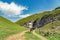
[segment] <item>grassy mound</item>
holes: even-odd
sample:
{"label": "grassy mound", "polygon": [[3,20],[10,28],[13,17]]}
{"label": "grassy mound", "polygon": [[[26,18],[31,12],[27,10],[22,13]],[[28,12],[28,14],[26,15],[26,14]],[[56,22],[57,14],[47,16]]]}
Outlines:
{"label": "grassy mound", "polygon": [[4,40],[2,39],[8,36],[16,33],[21,32],[27,29],[16,24],[11,22],[5,18],[4,18],[0,16],[0,40]]}
{"label": "grassy mound", "polygon": [[37,33],[45,37],[49,40],[59,40],[60,38],[60,21],[54,21],[53,24],[51,23],[48,24],[38,30],[37,28],[36,32]]}

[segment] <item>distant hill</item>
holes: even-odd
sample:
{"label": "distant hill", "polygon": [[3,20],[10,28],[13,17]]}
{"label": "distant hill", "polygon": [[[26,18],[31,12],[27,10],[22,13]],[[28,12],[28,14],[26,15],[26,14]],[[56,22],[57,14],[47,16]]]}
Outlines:
{"label": "distant hill", "polygon": [[[22,19],[16,22],[16,24],[18,24],[24,26],[24,23],[26,23],[30,21],[34,22],[34,27],[39,28],[36,30],[36,33],[40,34],[41,35],[49,39],[48,40],[60,40],[60,7],[55,8],[54,10],[51,11],[42,12],[42,13],[35,14],[30,16],[23,19]],[[38,19],[37,21],[36,19]],[[42,27],[40,28],[40,27]],[[34,21],[35,21],[35,22]],[[38,31],[37,30],[38,30]]]}
{"label": "distant hill", "polygon": [[[42,29],[44,28],[45,29],[47,30],[46,28],[48,28],[48,29],[54,29],[55,28],[56,31],[56,27],[57,29],[60,29],[60,7],[57,8],[51,11],[42,12],[43,13],[35,14],[25,18],[16,22],[17,24],[24,26],[24,23],[31,21],[34,22],[33,24],[35,25],[32,27],[39,28],[42,27]],[[52,32],[53,30],[51,30]],[[35,20],[38,19],[38,20]],[[48,25],[48,26],[45,25]],[[50,26],[48,27],[48,26]],[[56,26],[54,27],[54,26]],[[34,21],[35,21],[35,22]],[[51,23],[51,24],[50,24]],[[46,26],[46,27],[45,26]],[[51,27],[50,27],[51,26]],[[58,31],[59,31],[59,30]]]}
{"label": "distant hill", "polygon": [[0,17],[0,40],[4,40],[2,39],[8,36],[16,33],[21,32],[27,29],[25,29],[25,28],[18,25],[14,23],[13,23],[9,20],[1,16]]}
{"label": "distant hill", "polygon": [[45,15],[53,14],[51,15],[53,15],[57,13],[60,13],[60,8],[59,7],[51,11],[46,11],[41,13],[35,14],[30,16],[17,21],[16,24],[22,25],[23,27],[24,23],[25,23],[29,21],[33,21],[32,22],[36,20],[37,18],[40,19]]}

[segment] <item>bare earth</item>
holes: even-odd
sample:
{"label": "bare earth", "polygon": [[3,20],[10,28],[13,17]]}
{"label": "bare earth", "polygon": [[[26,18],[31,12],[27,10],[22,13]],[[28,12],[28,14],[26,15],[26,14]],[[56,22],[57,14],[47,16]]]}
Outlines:
{"label": "bare earth", "polygon": [[[25,40],[24,34],[26,34],[24,33],[29,31],[30,30],[26,30],[20,33],[16,34],[15,34],[4,39],[7,40]],[[40,35],[35,33],[35,31],[32,32],[33,34],[34,35],[41,39],[42,40],[47,40],[45,37],[41,36]]]}
{"label": "bare earth", "polygon": [[6,38],[5,40],[24,40],[25,39],[24,35],[26,31],[27,32],[29,30],[26,30],[20,33],[16,34],[15,34]]}

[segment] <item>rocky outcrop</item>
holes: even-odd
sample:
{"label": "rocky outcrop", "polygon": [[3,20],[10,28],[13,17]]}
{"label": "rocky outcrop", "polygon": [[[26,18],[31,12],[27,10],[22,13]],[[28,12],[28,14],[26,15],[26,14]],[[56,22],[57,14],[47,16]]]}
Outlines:
{"label": "rocky outcrop", "polygon": [[57,20],[60,20],[60,13],[58,13],[54,14],[45,15],[39,20],[35,20],[33,23],[33,27],[37,28],[36,27],[38,28],[42,27],[47,24]]}
{"label": "rocky outcrop", "polygon": [[[31,21],[33,23],[32,27],[37,28],[43,27],[45,25],[49,23],[53,22],[57,20],[60,20],[60,13],[56,13],[54,14],[44,15],[41,19],[37,18],[34,22]],[[30,26],[28,25],[30,21],[29,21],[28,21],[23,24],[23,25],[28,28]]]}

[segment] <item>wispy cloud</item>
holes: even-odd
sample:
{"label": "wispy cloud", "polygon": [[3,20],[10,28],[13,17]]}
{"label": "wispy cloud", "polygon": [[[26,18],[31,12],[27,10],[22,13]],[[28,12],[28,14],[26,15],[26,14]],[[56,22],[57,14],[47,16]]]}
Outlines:
{"label": "wispy cloud", "polygon": [[20,15],[21,14],[23,10],[26,10],[29,9],[23,6],[15,4],[17,3],[12,2],[9,4],[6,2],[4,2],[0,1],[0,11],[1,11],[6,15],[12,17],[13,16]]}
{"label": "wispy cloud", "polygon": [[32,14],[27,14],[23,15],[19,15],[20,18],[24,18],[30,16]]}

